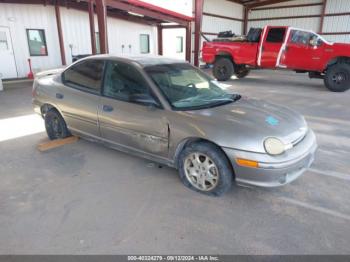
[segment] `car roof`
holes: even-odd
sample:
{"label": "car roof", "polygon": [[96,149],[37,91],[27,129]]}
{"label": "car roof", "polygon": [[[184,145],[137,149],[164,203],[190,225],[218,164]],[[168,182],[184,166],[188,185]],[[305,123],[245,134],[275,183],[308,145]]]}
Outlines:
{"label": "car roof", "polygon": [[128,62],[133,62],[137,63],[141,66],[144,67],[156,65],[168,64],[189,63],[185,61],[177,59],[169,58],[163,56],[151,55],[138,56],[126,55],[116,55],[107,54],[103,55],[99,55],[91,56],[85,59],[102,58],[112,60]]}

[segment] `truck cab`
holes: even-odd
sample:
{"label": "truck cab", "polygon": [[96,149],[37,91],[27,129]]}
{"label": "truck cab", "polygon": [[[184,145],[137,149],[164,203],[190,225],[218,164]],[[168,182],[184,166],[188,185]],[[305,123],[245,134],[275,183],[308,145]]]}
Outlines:
{"label": "truck cab", "polygon": [[309,73],[310,78],[319,78],[324,79],[326,87],[332,91],[341,92],[350,88],[350,44],[331,43],[327,41],[321,36],[311,31],[307,30],[284,26],[267,26],[262,29],[256,28],[251,28],[247,36],[234,37],[230,39],[217,38],[210,42],[205,42],[203,46],[202,53],[203,61],[209,64],[214,64],[213,73],[216,78],[220,81],[226,81],[234,74],[239,78],[245,77],[249,72],[250,69],[287,69],[295,71],[299,73]]}

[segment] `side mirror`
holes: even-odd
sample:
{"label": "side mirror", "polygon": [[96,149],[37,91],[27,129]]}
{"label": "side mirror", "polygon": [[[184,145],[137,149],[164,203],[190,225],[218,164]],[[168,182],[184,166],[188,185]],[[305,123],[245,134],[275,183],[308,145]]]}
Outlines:
{"label": "side mirror", "polygon": [[152,96],[148,94],[134,94],[129,96],[129,101],[132,102],[140,104],[147,106],[159,108],[160,106]]}

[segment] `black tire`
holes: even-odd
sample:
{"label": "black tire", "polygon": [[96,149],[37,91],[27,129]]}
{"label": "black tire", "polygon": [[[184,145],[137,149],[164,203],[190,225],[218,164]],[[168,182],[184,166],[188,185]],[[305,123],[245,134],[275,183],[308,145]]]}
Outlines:
{"label": "black tire", "polygon": [[324,82],[326,86],[330,91],[337,92],[343,92],[349,89],[350,87],[350,65],[345,63],[339,63],[329,67],[324,78]]}
{"label": "black tire", "polygon": [[218,81],[226,81],[230,79],[234,72],[234,66],[232,62],[229,58],[219,58],[215,63],[213,69],[213,74]]}
{"label": "black tire", "polygon": [[[185,186],[197,192],[212,196],[221,196],[231,188],[234,174],[233,173],[232,167],[227,158],[220,148],[210,143],[206,142],[200,142],[198,143],[193,143],[185,147],[181,153],[179,157],[179,174],[182,181]],[[215,187],[210,190],[202,190],[192,185],[189,179],[186,174],[185,167],[185,161],[194,153],[204,154],[209,157],[215,165],[217,169],[217,181]]]}
{"label": "black tire", "polygon": [[234,67],[236,77],[239,79],[246,77],[249,74],[250,70],[244,65],[239,65]]}
{"label": "black tire", "polygon": [[47,134],[50,140],[61,139],[65,138],[71,135],[69,131],[63,118],[57,110],[53,109],[51,109],[46,113],[44,118],[45,122],[45,126]]}

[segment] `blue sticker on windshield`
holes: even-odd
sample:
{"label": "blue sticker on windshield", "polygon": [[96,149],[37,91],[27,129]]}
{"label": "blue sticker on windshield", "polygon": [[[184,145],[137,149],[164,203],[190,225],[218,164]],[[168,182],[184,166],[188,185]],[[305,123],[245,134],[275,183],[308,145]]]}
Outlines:
{"label": "blue sticker on windshield", "polygon": [[265,120],[269,125],[273,126],[277,126],[279,124],[279,120],[272,116],[268,116]]}

